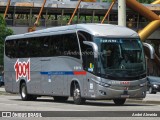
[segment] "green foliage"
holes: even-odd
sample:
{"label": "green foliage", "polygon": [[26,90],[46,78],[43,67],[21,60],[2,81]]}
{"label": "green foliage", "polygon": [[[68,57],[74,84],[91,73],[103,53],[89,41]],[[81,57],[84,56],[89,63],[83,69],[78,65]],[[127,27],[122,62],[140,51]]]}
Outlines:
{"label": "green foliage", "polygon": [[101,0],[104,2],[112,2],[112,0]]}
{"label": "green foliage", "polygon": [[[149,4],[153,2],[154,1],[156,0],[136,0],[141,3],[145,3]],[[111,0],[101,0],[103,1],[107,2],[105,1],[112,2],[112,0]]]}
{"label": "green foliage", "polygon": [[14,32],[10,29],[6,27],[6,24],[1,14],[0,16],[0,66],[3,65],[3,60],[4,46],[4,41],[6,37],[6,36],[14,34],[12,33]]}
{"label": "green foliage", "polygon": [[137,0],[141,3],[148,3],[149,4],[153,2],[154,1],[156,0]]}

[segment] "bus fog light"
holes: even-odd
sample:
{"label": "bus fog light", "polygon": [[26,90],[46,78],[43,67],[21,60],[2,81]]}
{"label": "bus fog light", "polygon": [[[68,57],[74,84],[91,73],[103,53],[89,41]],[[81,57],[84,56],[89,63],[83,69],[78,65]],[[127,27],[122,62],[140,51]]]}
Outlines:
{"label": "bus fog light", "polygon": [[108,84],[104,84],[105,87],[109,87],[111,85]]}
{"label": "bus fog light", "polygon": [[105,87],[109,87],[110,85],[106,83],[101,82],[98,84]]}
{"label": "bus fog light", "polygon": [[141,85],[140,83],[140,87],[142,87],[146,86],[146,83],[142,83]]}
{"label": "bus fog light", "polygon": [[103,95],[107,95],[105,94],[107,93],[101,90],[98,91]]}

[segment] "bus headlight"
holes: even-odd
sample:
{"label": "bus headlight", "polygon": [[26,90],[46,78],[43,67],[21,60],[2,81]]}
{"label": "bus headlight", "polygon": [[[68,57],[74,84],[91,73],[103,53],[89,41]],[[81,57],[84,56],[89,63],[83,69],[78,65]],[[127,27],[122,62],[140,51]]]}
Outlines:
{"label": "bus headlight", "polygon": [[158,85],[153,85],[154,88],[158,88]]}

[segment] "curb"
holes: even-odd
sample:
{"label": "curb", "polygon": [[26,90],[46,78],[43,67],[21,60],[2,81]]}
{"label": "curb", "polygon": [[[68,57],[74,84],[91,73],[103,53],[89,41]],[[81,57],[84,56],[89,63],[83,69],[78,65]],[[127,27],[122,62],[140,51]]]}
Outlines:
{"label": "curb", "polygon": [[4,87],[2,87],[4,86],[0,87],[0,92],[6,92]]}
{"label": "curb", "polygon": [[130,99],[126,100],[126,102],[133,103],[137,103],[150,104],[160,104],[160,101],[152,100],[133,100]]}

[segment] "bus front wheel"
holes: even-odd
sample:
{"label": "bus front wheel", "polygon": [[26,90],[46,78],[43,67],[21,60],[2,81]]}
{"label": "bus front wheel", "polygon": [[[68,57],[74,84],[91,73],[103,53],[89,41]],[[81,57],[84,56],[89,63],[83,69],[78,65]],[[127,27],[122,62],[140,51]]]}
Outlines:
{"label": "bus front wheel", "polygon": [[81,97],[81,93],[80,88],[78,84],[76,84],[73,90],[73,97],[74,103],[78,105],[83,104],[85,103],[85,99]]}
{"label": "bus front wheel", "polygon": [[149,94],[156,94],[156,90],[155,92],[152,87],[149,87]]}
{"label": "bus front wheel", "polygon": [[116,106],[117,105],[123,105],[125,103],[126,99],[113,99],[113,100]]}

